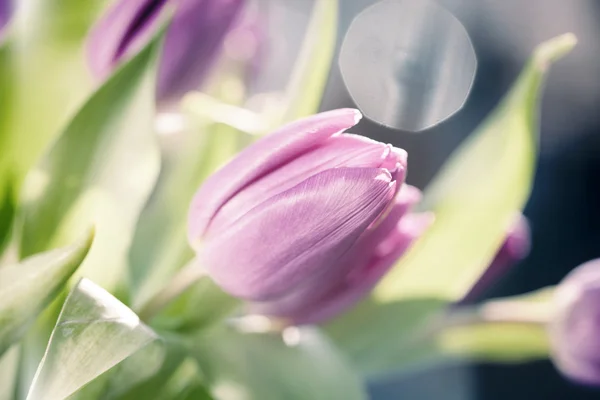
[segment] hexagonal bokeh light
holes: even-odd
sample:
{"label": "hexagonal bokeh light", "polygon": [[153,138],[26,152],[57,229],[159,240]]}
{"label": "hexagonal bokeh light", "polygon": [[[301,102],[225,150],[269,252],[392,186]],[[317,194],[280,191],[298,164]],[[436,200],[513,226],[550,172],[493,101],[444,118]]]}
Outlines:
{"label": "hexagonal bokeh light", "polygon": [[475,75],[477,63],[474,50],[465,28],[450,12],[432,0],[384,0],[365,9],[354,19],[344,39],[339,59],[340,68],[346,86],[355,103],[368,118],[388,127],[415,132],[424,130],[440,123],[455,113],[463,106],[470,91]]}

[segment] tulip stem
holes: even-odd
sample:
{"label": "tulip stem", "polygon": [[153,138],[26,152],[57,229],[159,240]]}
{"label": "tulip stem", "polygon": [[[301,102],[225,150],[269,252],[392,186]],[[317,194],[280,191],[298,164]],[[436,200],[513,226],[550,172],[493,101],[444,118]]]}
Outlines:
{"label": "tulip stem", "polygon": [[552,315],[552,308],[548,302],[538,302],[518,301],[514,301],[491,301],[478,306],[469,306],[452,309],[442,316],[438,323],[434,325],[433,330],[435,331],[449,327],[465,326],[486,323],[505,323],[524,324],[545,325],[550,322]]}
{"label": "tulip stem", "polygon": [[195,258],[189,262],[175,274],[167,285],[165,286],[148,301],[143,305],[138,313],[139,318],[145,322],[150,322],[156,315],[173,301],[195,284],[207,276],[205,270],[200,266]]}

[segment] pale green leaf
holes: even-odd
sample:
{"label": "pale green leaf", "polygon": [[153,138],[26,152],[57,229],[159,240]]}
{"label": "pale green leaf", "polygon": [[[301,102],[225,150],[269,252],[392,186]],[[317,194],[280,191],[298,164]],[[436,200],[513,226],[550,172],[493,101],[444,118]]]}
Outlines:
{"label": "pale green leaf", "polygon": [[292,400],[317,399],[346,400],[367,398],[362,382],[341,356],[329,340],[317,330],[312,328],[290,328],[282,334],[270,333],[240,333],[232,329],[222,327],[195,339],[195,349],[194,354],[209,385],[212,395],[216,398],[233,398],[269,400],[287,399]]}
{"label": "pale green leaf", "polygon": [[[132,311],[103,289],[87,279],[82,279],[73,289],[66,300],[26,399],[33,400],[50,400],[63,399],[71,395],[96,378],[136,353],[157,343],[160,339],[151,329],[144,325]],[[159,365],[136,365],[153,373]]]}
{"label": "pale green leaf", "polygon": [[27,171],[34,165],[50,143],[60,132],[60,128],[91,92],[95,84],[86,64],[84,43],[88,30],[109,2],[105,0],[82,2],[78,0],[20,0],[14,2],[15,8],[8,34],[0,51],[0,128],[0,198],[9,174],[13,175],[17,194]]}
{"label": "pale green leaf", "polygon": [[85,237],[70,246],[30,257],[18,264],[6,266],[0,269],[0,328],[0,355],[22,336],[37,316],[50,302],[58,293],[85,258],[92,243],[93,233],[88,233]]}
{"label": "pale green leaf", "polygon": [[139,381],[129,387],[125,392],[117,397],[123,400],[153,399],[170,398],[158,396],[165,388],[172,379],[174,379],[188,355],[188,350],[181,342],[180,337],[171,335],[163,332],[162,336],[165,349],[165,356],[159,369],[150,377],[142,381]]}
{"label": "pale green leaf", "polygon": [[424,346],[415,347],[415,343],[420,343],[420,336],[424,327],[431,318],[431,310],[437,310],[445,304],[441,299],[415,299],[381,304],[375,303],[371,298],[359,304],[354,310],[331,321],[325,328],[327,333],[347,356],[358,371],[364,376],[373,376],[391,369],[399,369],[414,362],[418,362],[421,357],[428,356],[431,349]]}
{"label": "pale green leaf", "polygon": [[0,400],[12,400],[14,397],[15,389],[15,385],[17,381],[18,368],[19,364],[19,351],[18,344],[12,347],[2,355],[0,355]]}
{"label": "pale green leaf", "polygon": [[177,400],[210,400],[213,398],[201,379],[202,375],[196,362],[193,358],[189,357],[180,363],[177,369],[170,375],[169,379],[163,382],[156,390],[141,397],[139,393],[133,393],[128,397],[121,400],[136,400],[142,398],[149,400],[153,399],[158,400],[164,399]]}
{"label": "pale green leaf", "polygon": [[314,4],[306,35],[292,74],[291,80],[286,90],[287,103],[283,122],[287,122],[314,114],[318,111],[331,67],[336,44],[338,12],[338,0],[316,0]]}
{"label": "pale green leaf", "polygon": [[414,297],[439,297],[452,301],[460,300],[482,274],[503,240],[506,231],[516,211],[522,209],[529,196],[534,173],[538,138],[538,111],[542,82],[551,63],[565,54],[575,45],[575,37],[570,33],[544,43],[537,47],[531,59],[510,91],[497,108],[454,154],[425,193],[424,206],[435,213],[435,223],[397,265],[375,290],[375,298],[384,302]]}
{"label": "pale green leaf", "polygon": [[93,279],[107,288],[113,289],[126,272],[127,253],[140,212],[149,195],[158,174],[160,160],[153,128],[154,110],[155,62],[160,40],[158,37],[118,71],[94,94],[74,117],[43,159],[28,176],[22,201],[20,253],[25,256],[67,241],[80,226],[92,222],[97,228],[96,242],[81,270],[82,274]]}
{"label": "pale green leaf", "polygon": [[[454,154],[425,193],[423,208],[434,212],[436,219],[434,224],[425,234],[401,259],[375,290],[371,299],[332,323],[329,329],[335,341],[345,349],[357,368],[367,374],[375,374],[387,369],[414,362],[434,351],[435,347],[424,348],[413,345],[427,322],[443,311],[445,306],[461,299],[484,271],[503,240],[508,225],[512,220],[515,211],[521,209],[528,198],[533,178],[538,138],[538,110],[541,87],[549,65],[571,49],[575,43],[575,38],[569,34],[548,41],[539,46],[511,90],[497,108]],[[361,332],[359,326],[369,326],[369,333]],[[407,314],[412,317],[408,320],[401,319]]]}

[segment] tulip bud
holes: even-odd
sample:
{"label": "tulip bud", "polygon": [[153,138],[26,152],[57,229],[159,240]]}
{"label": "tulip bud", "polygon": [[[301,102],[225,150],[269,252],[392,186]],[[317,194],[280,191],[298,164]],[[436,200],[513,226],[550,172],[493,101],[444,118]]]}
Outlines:
{"label": "tulip bud", "polygon": [[517,214],[516,219],[507,232],[505,240],[492,261],[486,270],[462,301],[464,303],[475,301],[487,290],[510,270],[515,265],[529,254],[530,246],[530,238],[531,234],[527,218],[521,214]]}
{"label": "tulip bud", "polygon": [[361,116],[357,110],[343,109],[319,114],[290,124],[250,146],[206,181],[194,197],[189,216],[189,239],[198,256],[215,282],[232,295],[258,303],[258,307],[266,313],[292,319],[296,322],[315,322],[331,317],[358,300],[371,289],[429,223],[431,218],[428,214],[402,218],[419,198],[419,190],[403,184],[406,170],[406,153],[402,150],[355,135],[342,133],[358,122]]}
{"label": "tulip bud", "polygon": [[554,297],[554,315],[549,329],[554,362],[563,374],[572,379],[579,382],[592,385],[600,385],[600,259],[596,259],[580,266],[570,273],[557,287]]}
{"label": "tulip bud", "polygon": [[188,91],[199,87],[209,72],[219,52],[224,38],[230,29],[246,0],[119,0],[96,25],[92,30],[88,39],[88,56],[91,69],[100,78],[107,76],[116,66],[139,50],[156,30],[162,12],[167,4],[175,6],[175,13],[167,31],[158,73],[157,97],[160,102],[167,102],[175,100]]}

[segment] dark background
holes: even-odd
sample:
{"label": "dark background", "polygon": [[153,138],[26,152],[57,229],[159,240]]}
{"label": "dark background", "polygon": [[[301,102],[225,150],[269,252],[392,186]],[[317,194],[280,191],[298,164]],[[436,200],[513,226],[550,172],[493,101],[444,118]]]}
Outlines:
{"label": "dark background", "polygon": [[[575,50],[553,68],[549,76],[542,109],[540,154],[534,188],[525,212],[532,226],[532,253],[488,293],[490,297],[521,293],[556,283],[573,268],[583,262],[600,256],[600,121],[600,2],[592,0],[478,0],[464,1],[440,0],[463,24],[471,37],[478,59],[477,73],[471,94],[463,109],[448,120],[432,129],[416,134],[389,129],[364,119],[354,131],[406,149],[409,154],[409,183],[423,188],[452,151],[478,124],[496,104],[512,83],[535,45],[558,34],[574,32],[580,40]],[[471,365],[447,366],[384,382],[373,383],[370,388],[374,399],[518,399],[600,399],[600,391],[572,384],[560,376],[548,360],[512,366],[492,365]],[[337,67],[332,71],[322,106],[323,110],[353,105]],[[340,42],[352,19],[373,0],[341,0]]]}

